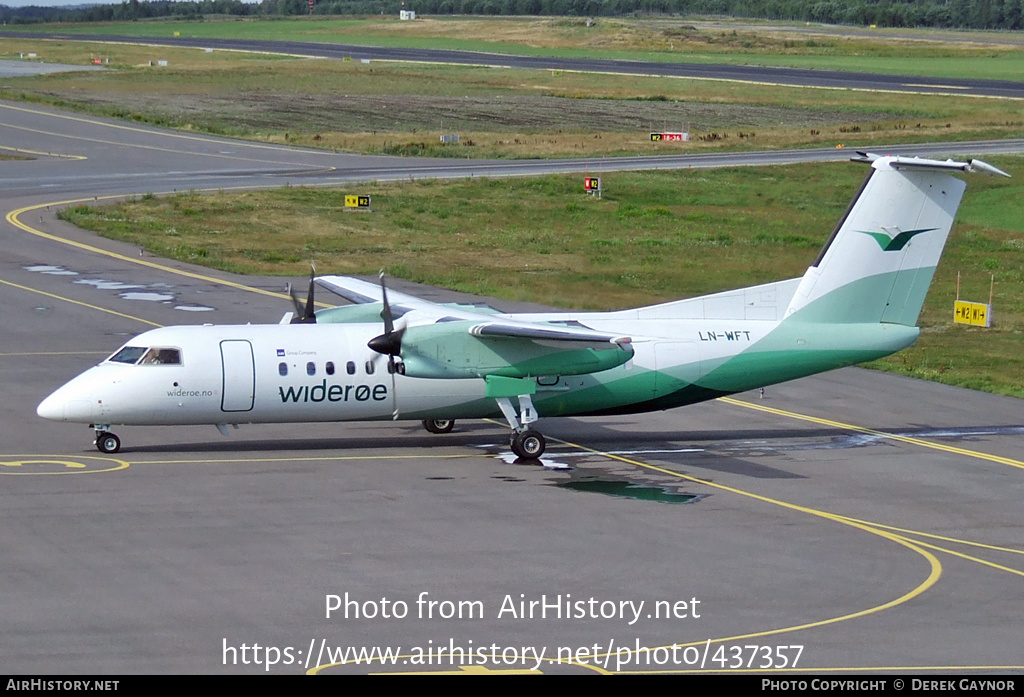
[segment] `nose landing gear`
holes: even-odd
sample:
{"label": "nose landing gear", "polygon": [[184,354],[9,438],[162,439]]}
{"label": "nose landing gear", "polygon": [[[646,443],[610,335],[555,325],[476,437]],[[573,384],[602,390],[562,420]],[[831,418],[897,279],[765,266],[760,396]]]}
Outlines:
{"label": "nose landing gear", "polygon": [[108,454],[116,453],[120,450],[121,444],[120,438],[116,435],[106,430],[110,425],[100,425],[98,424],[94,426],[96,436],[94,443],[99,451]]}

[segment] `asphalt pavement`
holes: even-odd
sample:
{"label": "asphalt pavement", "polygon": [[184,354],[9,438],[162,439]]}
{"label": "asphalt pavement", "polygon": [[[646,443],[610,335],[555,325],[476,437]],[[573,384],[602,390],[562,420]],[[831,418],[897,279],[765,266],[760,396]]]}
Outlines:
{"label": "asphalt pavement", "polygon": [[[426,161],[328,153],[165,131],[11,103],[0,103],[0,143],[34,159],[0,161],[0,199],[6,219],[0,226],[0,550],[0,672],[21,674],[455,672],[539,669],[543,673],[791,669],[819,671],[1020,672],[1021,605],[1024,409],[1020,400],[850,368],[715,402],[642,416],[543,420],[549,444],[544,467],[511,460],[504,424],[466,421],[450,435],[432,435],[409,423],[244,426],[224,438],[212,427],[138,427],[119,429],[125,447],[113,456],[92,447],[92,429],[38,419],[34,408],[49,392],[154,324],[276,322],[289,307],[282,278],[241,277],[148,256],[74,228],[54,216],[68,202],[174,190],[316,184],[429,176],[504,175],[617,167],[682,167],[846,157],[845,153],[814,151],[625,160],[504,162]],[[917,146],[923,154],[1021,150],[1016,143]],[[448,299],[446,291],[402,285],[433,299]],[[373,663],[356,663],[360,651],[376,651]]]}

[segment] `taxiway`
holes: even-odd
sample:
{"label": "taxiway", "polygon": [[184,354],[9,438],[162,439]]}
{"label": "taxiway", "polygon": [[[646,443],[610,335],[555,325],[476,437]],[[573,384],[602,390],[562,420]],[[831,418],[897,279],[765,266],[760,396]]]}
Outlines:
{"label": "taxiway", "polygon": [[[3,251],[0,255],[0,544],[1,554],[0,669],[8,673],[346,673],[530,668],[534,661],[452,666],[450,659],[425,663],[426,649],[544,650],[541,672],[761,670],[798,658],[797,671],[1020,671],[1022,536],[1024,412],[1021,401],[852,368],[682,410],[626,417],[544,420],[548,467],[509,462],[504,424],[461,422],[454,434],[436,437],[409,423],[246,426],[226,439],[210,428],[122,428],[123,452],[106,457],[91,447],[92,429],[39,420],[34,407],[51,390],[153,324],[275,322],[288,307],[282,278],[245,278],[140,255],[137,249],[77,230],[54,216],[69,201],[166,191],[435,176],[501,175],[580,170],[580,162],[432,162],[325,153],[176,133],[0,102],[0,141],[36,159],[0,161]],[[593,163],[585,167],[681,166],[847,156],[834,150]],[[394,648],[394,665],[338,665],[339,650]],[[644,501],[630,485],[695,496],[688,504]],[[508,602],[547,602],[546,616],[503,612]],[[566,601],[598,602],[599,616],[555,612]],[[982,146],[957,144],[901,152],[980,153]],[[643,608],[641,615],[602,614],[605,602]],[[348,615],[325,612],[331,596],[352,600]],[[551,663],[564,648],[573,652],[573,665]],[[606,481],[601,492],[564,484]]]}

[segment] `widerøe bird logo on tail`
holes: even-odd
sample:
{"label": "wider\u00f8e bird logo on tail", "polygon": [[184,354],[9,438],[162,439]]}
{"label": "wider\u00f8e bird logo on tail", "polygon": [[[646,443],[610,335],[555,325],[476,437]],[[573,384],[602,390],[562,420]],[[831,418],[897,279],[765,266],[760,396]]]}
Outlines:
{"label": "wider\u00f8e bird logo on tail", "polygon": [[932,231],[939,228],[928,228],[923,229],[900,231],[894,237],[884,232],[856,231],[870,236],[875,239],[883,251],[897,251],[902,250],[911,239],[916,235]]}

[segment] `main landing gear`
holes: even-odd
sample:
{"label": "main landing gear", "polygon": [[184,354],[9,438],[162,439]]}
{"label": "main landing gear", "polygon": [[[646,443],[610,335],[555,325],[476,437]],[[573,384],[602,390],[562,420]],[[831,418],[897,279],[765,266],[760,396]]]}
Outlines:
{"label": "main landing gear", "polygon": [[436,434],[443,434],[450,433],[453,429],[456,421],[449,419],[427,419],[422,422],[423,426],[428,432]]}
{"label": "main landing gear", "polygon": [[529,426],[538,419],[530,394],[518,395],[520,411],[518,417],[509,397],[500,397],[496,398],[497,403],[512,430],[510,446],[514,454],[521,459],[536,460],[542,456],[546,448],[546,443],[542,434]]}
{"label": "main landing gear", "polygon": [[104,425],[94,424],[95,435],[95,439],[94,443],[99,451],[108,454],[116,453],[120,450],[121,444],[120,438],[116,435],[108,431],[109,425]]}
{"label": "main landing gear", "polygon": [[[519,404],[519,414],[517,414],[510,397],[495,397],[496,401],[512,430],[510,446],[514,454],[519,458],[525,460],[538,460],[543,454],[546,448],[545,437],[537,430],[529,426],[539,420],[529,394],[517,396]],[[455,422],[449,419],[428,419],[421,422],[428,432],[438,434],[450,433],[453,429]]]}
{"label": "main landing gear", "polygon": [[539,459],[544,452],[546,447],[546,443],[543,436],[539,431],[532,429],[526,429],[521,431],[514,431],[511,437],[511,448],[518,457],[524,459]]}

